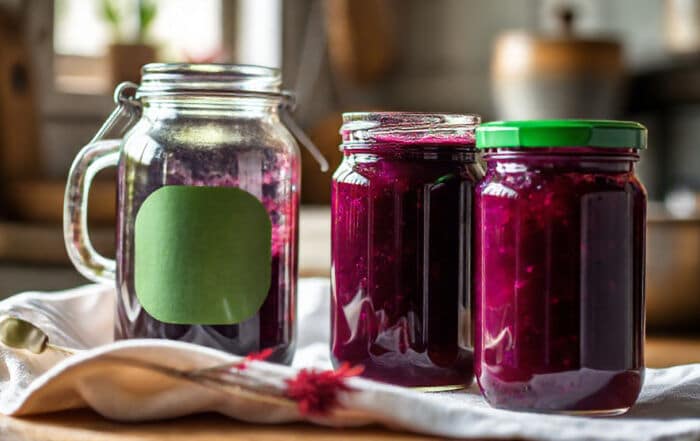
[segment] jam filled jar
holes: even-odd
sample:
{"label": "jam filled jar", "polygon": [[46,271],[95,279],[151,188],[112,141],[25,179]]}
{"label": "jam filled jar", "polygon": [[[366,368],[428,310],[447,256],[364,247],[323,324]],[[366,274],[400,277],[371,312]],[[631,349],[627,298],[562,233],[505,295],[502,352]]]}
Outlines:
{"label": "jam filled jar", "polygon": [[[194,343],[242,355],[267,349],[273,350],[269,360],[288,364],[293,356],[295,337],[295,297],[297,281],[297,243],[299,175],[299,152],[296,142],[282,121],[289,97],[280,90],[281,80],[278,70],[254,66],[228,65],[151,64],[144,67],[141,84],[122,84],[115,95],[119,106],[93,141],[80,152],[71,169],[66,193],[64,222],[67,250],[74,263],[83,274],[94,281],[117,283],[116,339],[161,338]],[[87,194],[93,175],[106,166],[117,166],[117,262],[98,255],[90,243],[86,227]]]}
{"label": "jam filled jar", "polygon": [[646,191],[634,173],[639,150],[646,147],[646,128],[634,122],[571,120],[490,122],[477,129],[477,144],[487,164],[485,176],[476,189],[474,207],[475,376],[487,401],[496,408],[598,415],[625,413],[636,401],[643,382],[644,298]]}
{"label": "jam filled jar", "polygon": [[343,160],[332,179],[332,320],[331,342],[333,363],[363,364],[365,377],[399,385],[436,390],[460,388],[473,382],[473,353],[471,345],[470,262],[473,188],[483,173],[475,160],[474,130],[479,121],[479,116],[411,113],[351,113],[343,115],[342,138]]}

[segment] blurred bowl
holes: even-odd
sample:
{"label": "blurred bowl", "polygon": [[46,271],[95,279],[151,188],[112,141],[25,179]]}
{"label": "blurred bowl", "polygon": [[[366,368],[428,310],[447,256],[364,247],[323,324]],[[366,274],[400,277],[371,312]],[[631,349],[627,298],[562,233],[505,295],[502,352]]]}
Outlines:
{"label": "blurred bowl", "polygon": [[558,36],[533,34],[521,32],[508,32],[498,38],[495,45],[491,70],[492,93],[498,118],[508,120],[566,118],[588,118],[611,119],[619,113],[624,82],[624,68],[622,46],[614,40],[594,39],[579,39],[569,35]]}
{"label": "blurred bowl", "polygon": [[651,203],[647,225],[646,280],[647,324],[650,329],[677,330],[700,330],[700,215],[680,219],[672,217],[662,208]]}
{"label": "blurred bowl", "polygon": [[622,44],[617,39],[580,35],[574,32],[576,14],[573,8],[565,6],[554,9],[559,23],[559,32],[544,34],[540,33],[508,32],[501,35],[496,41],[492,61],[491,75],[494,101],[498,117],[505,120],[564,118],[594,118],[611,119],[620,110],[625,72]]}

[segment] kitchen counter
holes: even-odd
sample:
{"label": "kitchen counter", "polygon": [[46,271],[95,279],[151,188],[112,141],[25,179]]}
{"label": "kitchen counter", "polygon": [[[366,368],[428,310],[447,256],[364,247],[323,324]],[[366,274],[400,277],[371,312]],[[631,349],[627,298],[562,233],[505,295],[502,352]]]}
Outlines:
{"label": "kitchen counter", "polygon": [[[364,441],[387,440],[425,440],[434,438],[417,435],[393,432],[379,427],[337,430],[304,424],[256,425],[237,422],[215,414],[207,414],[154,423],[126,424],[111,422],[88,410],[79,410],[25,418],[15,418],[0,416],[0,439],[4,441],[34,440],[39,441],[151,441],[179,441],[269,441],[360,440]],[[651,367],[661,367],[685,363],[700,362],[700,336],[672,337],[648,337],[646,348],[647,364]]]}

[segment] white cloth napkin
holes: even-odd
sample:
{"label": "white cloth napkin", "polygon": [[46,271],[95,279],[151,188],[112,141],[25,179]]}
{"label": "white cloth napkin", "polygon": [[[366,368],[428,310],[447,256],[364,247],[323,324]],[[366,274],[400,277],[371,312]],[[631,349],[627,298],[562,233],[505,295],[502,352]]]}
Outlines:
{"label": "white cloth napkin", "polygon": [[[448,437],[560,440],[695,440],[700,439],[700,364],[648,370],[644,387],[638,404],[623,417],[593,418],[510,412],[490,408],[479,395],[476,386],[461,392],[428,394],[356,378],[349,379],[348,384],[355,390],[339,394],[339,401],[348,414],[323,417],[305,417],[294,407],[258,402],[180,379],[165,376],[157,371],[125,365],[120,361],[126,358],[178,369],[204,368],[223,363],[240,362],[241,358],[218,351],[189,344],[162,340],[139,340],[112,342],[115,290],[105,286],[91,285],[57,293],[24,293],[0,302],[0,315],[10,315],[27,320],[42,328],[54,344],[84,350],[72,357],[49,351],[40,355],[0,346],[0,412],[12,415],[26,415],[87,406],[109,418],[125,421],[139,421],[174,417],[202,411],[215,411],[241,420],[262,423],[308,420],[320,424],[340,426],[376,423],[411,431]],[[296,374],[298,367],[330,367],[328,350],[329,330],[329,289],[327,279],[305,279],[300,281],[299,310],[299,348],[292,368],[254,361],[250,366],[250,373],[280,383]]]}

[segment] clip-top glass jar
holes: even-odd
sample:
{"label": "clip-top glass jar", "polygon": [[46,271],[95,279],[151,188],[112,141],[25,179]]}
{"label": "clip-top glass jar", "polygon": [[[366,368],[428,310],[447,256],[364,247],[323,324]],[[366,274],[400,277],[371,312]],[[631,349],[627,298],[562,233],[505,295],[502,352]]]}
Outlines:
{"label": "clip-top glass jar", "polygon": [[646,191],[634,173],[639,150],[646,147],[646,129],[635,122],[556,120],[488,123],[477,129],[477,147],[483,151],[488,170],[476,191],[474,208],[475,372],[480,387],[490,405],[506,409],[605,415],[622,413],[635,403],[643,382],[644,292]]}
{"label": "clip-top glass jar", "polygon": [[[67,249],[76,267],[89,279],[117,283],[116,338],[164,338],[200,344],[238,354],[272,348],[271,361],[289,363],[293,355],[295,335],[295,296],[297,276],[299,153],[295,140],[280,119],[287,104],[287,95],[280,90],[281,80],[278,70],[255,66],[223,65],[152,64],[144,66],[141,85],[120,85],[115,98],[119,106],[93,141],[80,152],[71,170],[66,194],[65,229]],[[86,229],[86,196],[92,177],[103,167],[118,165],[117,263],[98,255],[91,246]]]}
{"label": "clip-top glass jar", "polygon": [[473,354],[471,345],[470,274],[470,225],[473,188],[483,173],[475,160],[474,130],[479,121],[479,116],[411,113],[350,113],[343,116],[342,134],[344,159],[332,178],[332,357],[334,363],[347,362],[364,365],[364,377],[401,385],[435,390],[461,388],[473,382]]}

